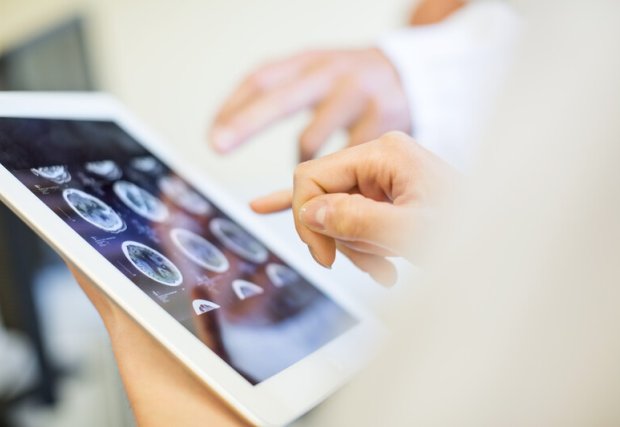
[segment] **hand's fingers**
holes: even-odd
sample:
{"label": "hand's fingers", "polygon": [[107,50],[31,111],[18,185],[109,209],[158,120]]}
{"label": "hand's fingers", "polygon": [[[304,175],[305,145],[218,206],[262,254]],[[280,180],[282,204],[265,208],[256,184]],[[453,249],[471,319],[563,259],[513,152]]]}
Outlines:
{"label": "hand's fingers", "polygon": [[370,243],[358,241],[337,241],[337,245],[342,245],[346,246],[355,251],[383,257],[395,257],[399,255],[392,251],[387,249]]}
{"label": "hand's fingers", "polygon": [[223,104],[218,113],[214,123],[214,128],[225,122],[228,116],[232,114],[253,97],[263,91],[267,91],[277,86],[289,81],[298,75],[313,61],[322,54],[318,52],[305,52],[271,63],[259,68],[245,78],[242,82]]}
{"label": "hand's fingers", "polygon": [[[335,243],[333,239],[308,227],[300,218],[302,205],[314,198],[329,193],[347,193],[356,188],[363,194],[368,195],[373,199],[380,199],[377,195],[381,192],[395,205],[405,206],[417,198],[415,186],[409,185],[415,173],[411,168],[411,146],[403,143],[408,137],[399,133],[385,135],[382,139],[334,153],[325,157],[300,164],[295,171],[293,201],[292,205],[296,229],[301,239],[315,251],[315,255],[323,265],[331,265],[335,255]],[[393,233],[399,245],[404,236],[401,232]],[[384,224],[384,220],[376,218],[378,224]],[[387,202],[382,206],[391,207]],[[374,230],[382,227],[374,225]]]}
{"label": "hand's fingers", "polygon": [[378,202],[357,194],[341,194],[327,194],[315,197],[301,207],[300,216],[301,223],[316,233],[333,238],[339,241],[360,242],[379,247],[391,252],[401,253],[407,249],[414,225],[412,216],[409,208],[404,206],[398,206],[385,202]]}
{"label": "hand's fingers", "polygon": [[257,198],[250,203],[250,207],[257,213],[264,214],[272,213],[288,209],[291,207],[292,199],[293,195],[292,190],[289,189],[285,190],[277,191],[267,195]]}
{"label": "hand's fingers", "polygon": [[[363,112],[358,119],[349,129],[349,141],[348,146],[355,146],[372,140],[392,131],[398,131],[410,133],[411,129],[409,108],[407,104],[391,105],[393,104],[382,105],[380,100],[370,99],[366,104]],[[399,94],[394,94],[394,98],[399,98]]]}
{"label": "hand's fingers", "polygon": [[[369,151],[379,147],[378,140],[376,145],[355,147],[339,151],[321,158],[301,163],[296,167],[294,176],[295,188],[294,195],[303,194],[304,202],[317,195],[328,193],[348,192],[353,190],[362,191],[358,177],[358,168],[369,169],[367,164],[373,154]],[[374,176],[369,176],[370,180]]]}
{"label": "hand's fingers", "polygon": [[356,251],[344,245],[338,244],[337,246],[338,250],[350,259],[358,268],[367,273],[376,281],[386,286],[391,286],[395,284],[397,279],[397,271],[393,263],[383,257],[364,253]]}
{"label": "hand's fingers", "polygon": [[366,109],[357,122],[352,125],[349,130],[349,137],[348,146],[354,146],[368,142],[378,137],[383,133],[379,127],[379,117],[375,107],[372,103],[368,103]]}
{"label": "hand's fingers", "polygon": [[[335,243],[334,239],[316,232],[304,225],[300,218],[300,209],[309,199],[328,193],[347,192],[358,187],[358,178],[357,168],[364,166],[360,159],[367,155],[368,147],[356,147],[335,153],[317,160],[302,163],[296,168],[294,178],[294,189],[292,206],[295,225],[296,230],[302,241],[308,245],[315,259],[322,265],[327,267],[331,266],[335,258]],[[372,174],[367,177],[374,181]]]}
{"label": "hand's fingers", "polygon": [[300,138],[300,161],[305,161],[311,159],[331,134],[335,132],[338,128],[347,127],[362,111],[363,99],[364,95],[354,80],[350,79],[343,79],[320,103],[315,110],[311,121],[302,134]]}
{"label": "hand's fingers", "polygon": [[333,69],[328,65],[321,65],[310,69],[297,78],[287,83],[260,94],[229,116],[226,122],[214,129],[212,135],[213,143],[219,151],[224,152],[230,151],[241,144],[247,139],[277,120],[299,111],[304,108],[312,106],[326,94],[330,87],[333,77]]}

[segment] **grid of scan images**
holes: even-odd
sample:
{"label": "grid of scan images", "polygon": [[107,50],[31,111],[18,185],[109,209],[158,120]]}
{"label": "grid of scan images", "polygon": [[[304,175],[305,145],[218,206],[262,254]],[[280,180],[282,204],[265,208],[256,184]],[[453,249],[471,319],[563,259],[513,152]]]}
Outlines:
{"label": "grid of scan images", "polygon": [[260,383],[305,357],[355,325],[357,320],[314,286],[147,150],[113,122],[0,118],[0,146],[3,165],[92,246],[151,298],[252,384]]}

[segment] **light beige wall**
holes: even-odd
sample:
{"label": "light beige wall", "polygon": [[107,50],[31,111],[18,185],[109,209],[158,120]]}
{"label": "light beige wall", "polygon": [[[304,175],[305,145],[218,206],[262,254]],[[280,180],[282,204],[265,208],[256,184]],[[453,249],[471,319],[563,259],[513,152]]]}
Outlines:
{"label": "light beige wall", "polygon": [[73,15],[80,7],[84,0],[0,0],[0,54],[13,47],[44,31],[55,23]]}

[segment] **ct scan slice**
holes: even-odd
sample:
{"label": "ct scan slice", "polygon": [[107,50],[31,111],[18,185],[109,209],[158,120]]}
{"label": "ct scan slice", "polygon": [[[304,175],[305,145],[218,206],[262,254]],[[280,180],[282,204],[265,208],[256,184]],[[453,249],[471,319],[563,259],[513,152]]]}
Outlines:
{"label": "ct scan slice", "polygon": [[201,315],[213,310],[220,308],[220,306],[219,305],[207,300],[201,299],[195,299],[197,300],[193,300],[192,305],[194,310],[197,315]]}
{"label": "ct scan slice", "polygon": [[155,174],[161,172],[162,166],[158,161],[158,160],[151,156],[142,156],[144,157],[139,157],[132,160],[131,165],[133,168],[141,172]]}
{"label": "ct scan slice", "polygon": [[227,271],[229,267],[229,262],[223,253],[215,246],[210,242],[201,236],[186,229],[175,228],[171,230],[170,235],[173,242],[187,257],[200,266],[206,269],[219,273]]}
{"label": "ct scan slice", "polygon": [[193,214],[200,215],[209,215],[213,210],[212,206],[201,196],[186,185],[180,178],[172,176],[164,176],[159,181],[159,189],[178,206]]}
{"label": "ct scan slice", "polygon": [[260,264],[266,261],[269,255],[266,248],[240,227],[231,221],[223,218],[214,218],[209,225],[211,231],[222,243],[225,247],[249,261]]}
{"label": "ct scan slice", "polygon": [[59,165],[55,166],[48,166],[36,168],[32,168],[31,171],[34,175],[44,178],[56,184],[63,184],[69,182],[71,179],[71,175],[68,170],[66,166]]}
{"label": "ct scan slice", "polygon": [[113,189],[116,195],[133,211],[139,215],[153,221],[160,222],[165,221],[169,214],[168,209],[164,203],[152,194],[132,183],[127,181],[118,181],[113,184]]}
{"label": "ct scan slice", "polygon": [[69,188],[64,190],[62,194],[65,201],[81,218],[93,225],[105,231],[112,233],[118,233],[126,229],[126,224],[118,214],[109,206],[101,200],[89,194],[77,189]]}
{"label": "ct scan slice", "polygon": [[251,282],[239,279],[233,281],[232,286],[234,291],[236,295],[240,300],[244,300],[261,294],[264,292],[263,288]]}
{"label": "ct scan slice", "polygon": [[178,286],[184,281],[180,271],[169,259],[159,252],[141,243],[133,241],[125,241],[122,245],[123,253],[136,269],[149,278],[163,285],[170,286]]}
{"label": "ct scan slice", "polygon": [[266,271],[267,275],[272,283],[277,287],[283,287],[287,285],[292,284],[300,280],[300,276],[293,270],[283,265],[274,263],[267,264]]}
{"label": "ct scan slice", "polygon": [[122,172],[120,168],[114,161],[108,160],[104,160],[100,161],[95,161],[86,163],[85,168],[87,171],[98,176],[108,180],[113,181],[118,179],[122,176]]}

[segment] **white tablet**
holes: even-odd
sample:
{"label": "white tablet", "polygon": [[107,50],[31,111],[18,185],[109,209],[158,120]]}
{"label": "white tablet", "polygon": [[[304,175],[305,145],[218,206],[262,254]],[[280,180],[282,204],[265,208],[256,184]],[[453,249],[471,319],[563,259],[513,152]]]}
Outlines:
{"label": "white tablet", "polygon": [[257,222],[247,208],[234,203],[203,174],[191,171],[170,146],[158,140],[110,97],[99,94],[17,94],[0,94],[0,196],[4,202],[67,259],[74,264],[188,368],[250,422],[257,425],[286,425],[318,403],[346,381],[371,355],[382,332],[375,319],[338,292],[338,285],[316,275],[308,258],[298,258]]}

